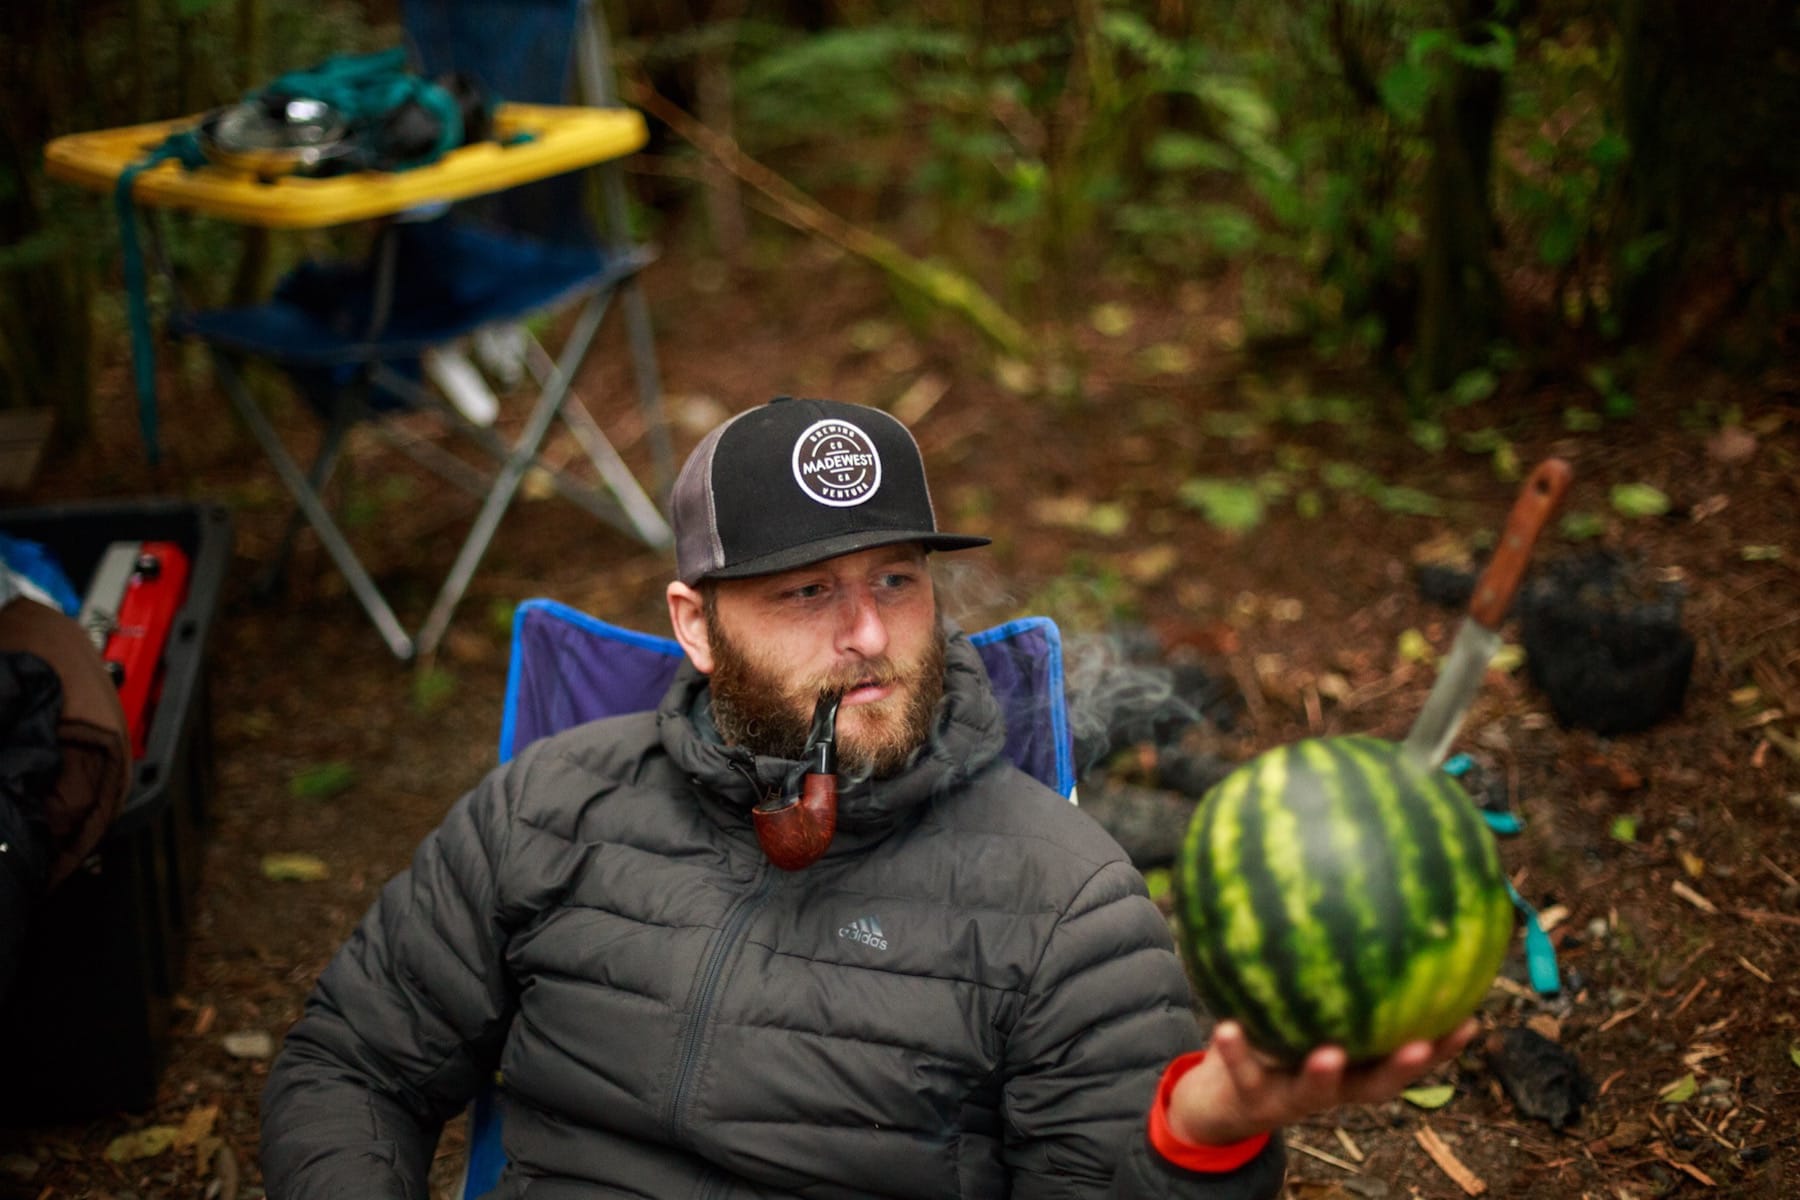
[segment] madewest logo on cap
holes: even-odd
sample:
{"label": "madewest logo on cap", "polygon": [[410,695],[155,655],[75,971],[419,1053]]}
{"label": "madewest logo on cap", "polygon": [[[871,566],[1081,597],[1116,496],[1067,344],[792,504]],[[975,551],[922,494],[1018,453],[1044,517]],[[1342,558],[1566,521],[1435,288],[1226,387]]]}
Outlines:
{"label": "madewest logo on cap", "polygon": [[987,538],[938,532],[918,445],[900,421],[877,409],[827,400],[783,398],[737,415],[710,432],[691,453],[676,482],[672,502],[679,580],[691,585],[705,578],[734,578],[770,574],[860,550],[912,541],[929,549],[954,550],[987,544]]}
{"label": "madewest logo on cap", "polygon": [[795,442],[792,464],[796,480],[815,500],[827,505],[843,507],[861,504],[873,496],[881,481],[881,460],[873,442],[863,430],[845,420],[828,419],[814,423]]}

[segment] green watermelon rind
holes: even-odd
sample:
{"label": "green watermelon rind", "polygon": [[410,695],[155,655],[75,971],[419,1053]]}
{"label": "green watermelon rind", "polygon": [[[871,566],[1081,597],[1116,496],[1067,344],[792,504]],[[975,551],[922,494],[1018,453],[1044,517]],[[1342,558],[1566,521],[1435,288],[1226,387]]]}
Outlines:
{"label": "green watermelon rind", "polygon": [[[1456,781],[1410,763],[1393,744],[1366,735],[1307,740],[1266,752],[1236,769],[1207,794],[1191,820],[1175,876],[1183,949],[1202,999],[1214,1016],[1237,1018],[1254,1044],[1280,1061],[1297,1064],[1315,1045],[1338,1043],[1355,1062],[1381,1058],[1409,1040],[1447,1034],[1480,1004],[1503,962],[1513,935],[1513,914],[1494,837]],[[1247,841],[1264,847],[1261,855],[1244,853]]]}

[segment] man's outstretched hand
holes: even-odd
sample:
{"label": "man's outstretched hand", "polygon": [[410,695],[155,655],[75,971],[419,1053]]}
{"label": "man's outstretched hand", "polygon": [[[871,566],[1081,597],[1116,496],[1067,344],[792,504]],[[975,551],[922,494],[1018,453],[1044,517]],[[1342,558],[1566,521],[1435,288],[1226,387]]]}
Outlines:
{"label": "man's outstretched hand", "polygon": [[1401,1046],[1385,1059],[1351,1069],[1341,1047],[1325,1046],[1314,1049],[1297,1069],[1279,1067],[1252,1049],[1240,1024],[1224,1020],[1215,1028],[1207,1057],[1178,1080],[1171,1095],[1167,1114],[1170,1131],[1185,1142],[1225,1146],[1341,1105],[1377,1102],[1392,1098],[1424,1074],[1459,1054],[1477,1032],[1478,1023],[1471,1017],[1454,1031],[1435,1041],[1414,1041]]}

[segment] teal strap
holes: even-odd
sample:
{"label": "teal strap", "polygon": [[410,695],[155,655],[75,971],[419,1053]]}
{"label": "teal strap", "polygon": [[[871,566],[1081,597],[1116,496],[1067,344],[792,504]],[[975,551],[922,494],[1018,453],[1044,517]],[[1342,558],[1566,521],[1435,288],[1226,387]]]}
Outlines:
{"label": "teal strap", "polygon": [[1523,917],[1525,950],[1529,977],[1533,987],[1540,995],[1551,995],[1560,991],[1561,983],[1554,947],[1539,921],[1537,912],[1508,881],[1507,888],[1512,901]]}
{"label": "teal strap", "polygon": [[156,465],[160,459],[156,386],[155,349],[150,320],[143,256],[139,242],[133,191],[136,177],[144,171],[172,158],[191,170],[206,160],[192,131],[182,131],[172,135],[145,157],[127,167],[115,184],[114,201],[120,224],[123,267],[127,296],[135,388],[138,401],[140,429],[149,463]]}
{"label": "teal strap", "polygon": [[[1508,881],[1507,886],[1508,893],[1523,922],[1525,949],[1529,978],[1534,989],[1541,995],[1551,995],[1561,991],[1560,975],[1553,944],[1543,929],[1536,911]],[[1503,836],[1515,835],[1522,831],[1523,823],[1515,813],[1497,812],[1481,809],[1481,816],[1495,834]],[[1445,762],[1442,770],[1454,777],[1460,777],[1471,769],[1473,762],[1467,754],[1459,754]]]}
{"label": "teal strap", "polygon": [[289,72],[275,79],[258,94],[312,98],[326,103],[355,128],[380,120],[409,101],[417,103],[436,118],[439,134],[431,153],[393,169],[406,169],[426,165],[463,143],[464,133],[462,114],[456,99],[447,89],[411,71],[404,46],[370,53],[334,55],[311,67]]}
{"label": "teal strap", "polygon": [[1516,835],[1523,830],[1523,823],[1515,814],[1508,812],[1497,812],[1483,809],[1480,814],[1495,835],[1506,836]]}

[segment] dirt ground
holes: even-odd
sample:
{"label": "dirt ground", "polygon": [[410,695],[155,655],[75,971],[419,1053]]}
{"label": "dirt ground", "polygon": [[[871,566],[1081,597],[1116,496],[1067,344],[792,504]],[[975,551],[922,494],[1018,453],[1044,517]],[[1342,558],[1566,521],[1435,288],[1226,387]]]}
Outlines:
{"label": "dirt ground", "polygon": [[[1609,738],[1561,726],[1523,671],[1491,674],[1458,745],[1482,753],[1525,825],[1501,851],[1519,891],[1548,913],[1568,987],[1549,1000],[1524,987],[1518,947],[1483,1012],[1493,1033],[1530,1026],[1571,1052],[1593,1089],[1577,1120],[1560,1130],[1521,1111],[1485,1053],[1472,1052],[1441,1077],[1456,1088],[1448,1104],[1352,1110],[1293,1130],[1292,1197],[1430,1197],[1800,1197],[1800,692],[1800,373],[1740,379],[1673,365],[1638,385],[1636,416],[1573,432],[1564,410],[1599,406],[1583,385],[1543,382],[1449,414],[1447,449],[1328,420],[1220,420],[1293,398],[1374,396],[1377,386],[1348,373],[1310,379],[1239,355],[1229,286],[1154,297],[1097,284],[1094,299],[1128,305],[1130,322],[1074,320],[1072,371],[1043,390],[988,363],[956,330],[911,331],[867,268],[824,252],[797,248],[777,268],[732,281],[672,254],[647,275],[678,453],[717,417],[782,391],[878,404],[908,416],[927,455],[944,523],[995,537],[953,573],[958,606],[971,629],[1019,612],[1051,612],[1073,636],[1134,622],[1233,682],[1244,715],[1212,748],[1232,758],[1311,733],[1404,734],[1434,676],[1407,649],[1448,650],[1459,615],[1420,596],[1412,567],[1426,543],[1476,545],[1499,527],[1517,487],[1458,439],[1491,428],[1507,437],[1525,467],[1554,452],[1577,473],[1569,504],[1655,581],[1679,581],[1697,653],[1682,712],[1648,731]],[[122,362],[107,363],[94,438],[46,470],[26,503],[95,496],[178,495],[224,501],[235,513],[235,553],[211,644],[217,786],[197,924],[160,1095],[152,1111],[0,1135],[0,1195],[38,1198],[257,1196],[257,1098],[269,1064],[245,1033],[280,1039],[325,960],[446,806],[494,760],[512,605],[545,594],[630,626],[665,632],[660,595],[670,566],[555,498],[523,500],[508,517],[436,661],[425,671],[392,660],[310,536],[303,537],[284,589],[261,599],[251,582],[278,540],[286,511],[276,480],[193,360],[164,351],[166,464],[144,465]],[[402,469],[373,441],[356,443],[340,491],[358,543],[410,623],[418,621],[474,507],[464,496]],[[1227,535],[1175,498],[1186,479],[1300,479],[1254,532]],[[613,329],[610,355],[583,376],[583,395],[635,465],[648,458]],[[112,1162],[104,1153],[124,1133],[191,1119],[212,1124],[207,1150]],[[1326,463],[1344,463],[1438,499],[1438,515],[1412,515],[1324,480]],[[1621,517],[1608,498],[1623,483],[1654,484],[1674,505],[1663,517]],[[316,855],[330,874],[311,883],[267,878],[267,854]],[[1575,543],[1550,535],[1538,559],[1573,553]],[[448,1180],[460,1135],[450,1133],[438,1175]],[[281,404],[279,423],[303,431],[304,414]]]}

